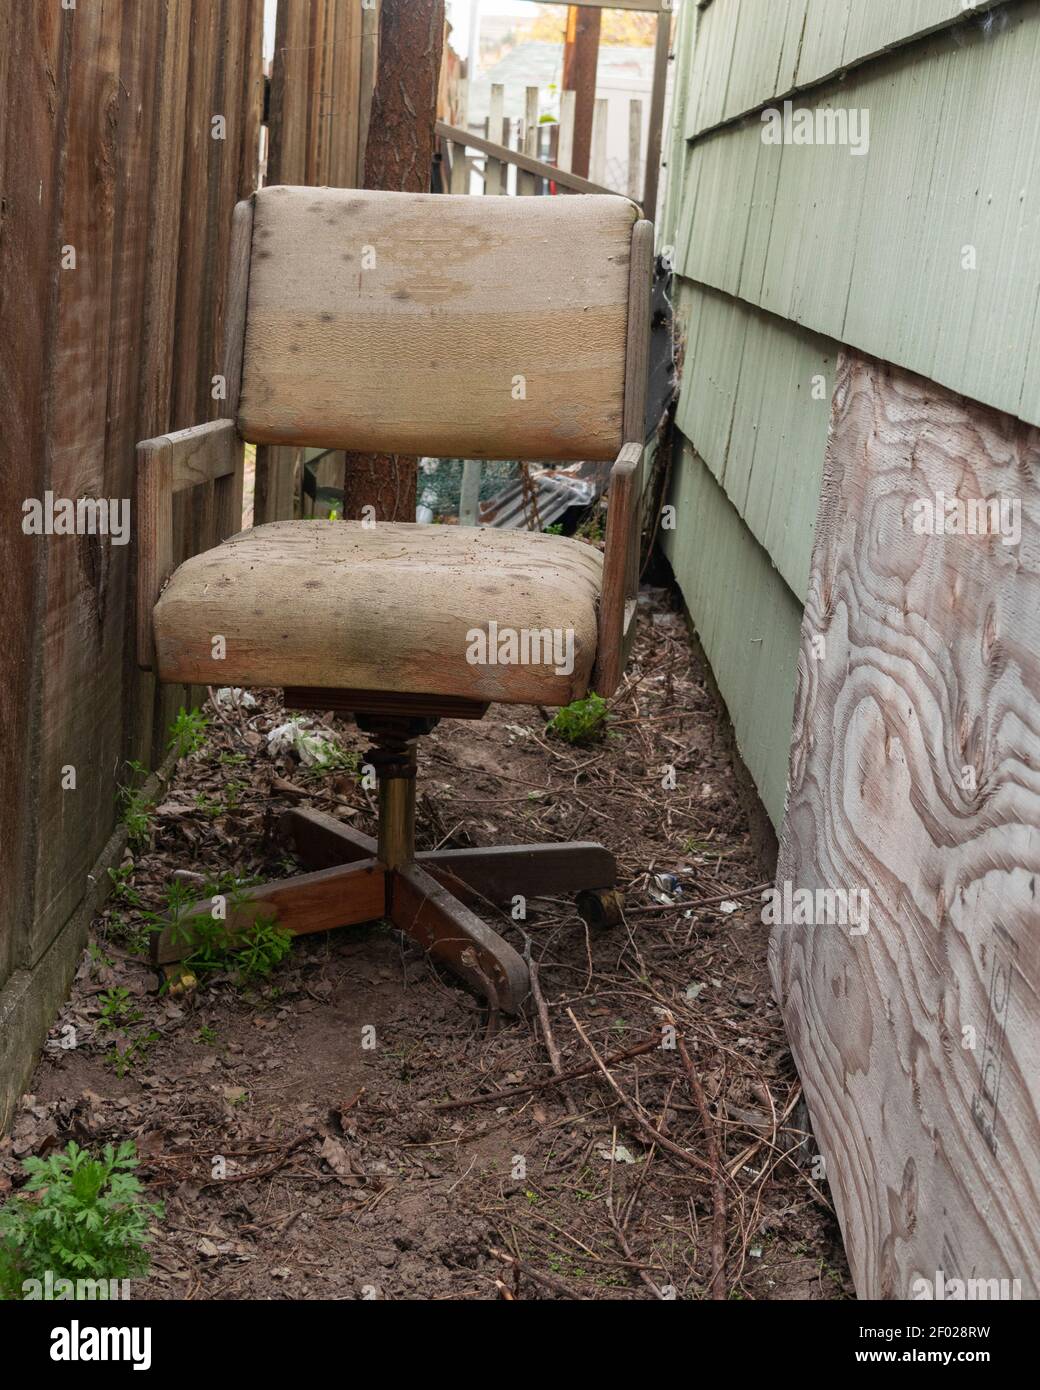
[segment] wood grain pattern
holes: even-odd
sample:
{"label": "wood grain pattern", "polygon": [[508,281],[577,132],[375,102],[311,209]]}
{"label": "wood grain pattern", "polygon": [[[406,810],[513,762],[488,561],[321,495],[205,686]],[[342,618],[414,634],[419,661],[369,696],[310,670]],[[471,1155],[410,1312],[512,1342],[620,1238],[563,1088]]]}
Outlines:
{"label": "wood grain pattern", "polygon": [[[471,700],[562,705],[585,693],[596,647],[596,611],[602,564],[598,551],[580,542],[539,533],[386,523],[373,528],[349,522],[304,521],[275,523],[248,531],[180,566],[160,597],[153,622],[162,680],[259,686],[350,688],[464,697]],[[471,630],[490,630],[491,623],[512,631],[573,633],[573,672],[554,664],[470,664]],[[214,661],[212,644],[216,634],[226,638],[226,659]]]}
{"label": "wood grain pattern", "polygon": [[[62,14],[68,63],[56,101],[67,103],[67,135],[58,167],[60,219],[47,270],[57,300],[48,348],[48,412],[39,446],[45,450],[47,487],[59,498],[130,499],[141,364],[142,305],[147,271],[150,191],[147,127],[138,112],[152,109],[157,51],[157,27],[140,11],[115,5],[82,7]],[[131,549],[97,533],[40,538],[46,559],[46,594],[35,637],[40,646],[39,744],[36,756],[36,860],[30,960],[37,960],[57,936],[84,894],[87,875],[102,851],[116,815],[116,785],[130,725],[124,695],[129,668]],[[60,245],[75,247],[76,269],[61,270]],[[76,791],[63,787],[62,768],[76,767]]]}
{"label": "wood grain pattern", "polygon": [[[4,192],[0,245],[0,413],[4,423],[0,436],[0,568],[4,576],[4,601],[0,606],[0,723],[7,734],[0,740],[0,869],[6,889],[0,904],[0,988],[26,958],[32,915],[35,818],[31,771],[38,754],[40,672],[39,615],[45,592],[47,540],[25,534],[19,524],[24,499],[43,496],[47,466],[46,423],[49,411],[50,350],[57,293],[53,248],[57,240],[60,205],[58,173],[67,132],[68,110],[53,101],[53,73],[65,80],[71,52],[68,19],[56,8],[37,15],[16,0],[0,0],[0,186]],[[0,1117],[6,1109],[5,1088],[0,1087]]]}
{"label": "wood grain pattern", "polygon": [[[868,931],[855,937],[836,925],[775,927],[770,945],[773,972],[861,1298],[911,1298],[916,1278],[1018,1279],[1025,1299],[1040,1295],[1040,953],[1036,901],[1040,870],[1040,551],[1040,432],[891,367],[851,354],[841,360],[802,643],[788,802],[777,879],[796,888],[869,890]],[[919,534],[922,500],[936,497],[1003,500],[1020,508],[1021,540],[1014,544],[1013,512],[1004,534]]]}
{"label": "wood grain pattern", "polygon": [[363,451],[491,458],[613,458],[621,446],[630,245],[635,209],[625,199],[601,197],[514,200],[277,187],[259,193],[254,211],[254,254],[239,423],[245,438],[266,443],[301,443]]}
{"label": "wood grain pattern", "polygon": [[[38,387],[45,414],[29,447],[43,462],[38,486],[64,498],[133,499],[136,440],[176,424],[177,409],[187,412],[186,425],[217,413],[211,380],[221,369],[222,294],[232,207],[257,164],[247,131],[257,131],[260,3],[223,0],[204,7],[173,0],[146,6],[115,0],[110,4],[20,7],[41,41],[27,50],[11,100],[49,132],[46,151],[33,154],[31,201],[5,199],[3,242],[17,247],[23,234],[46,243],[46,254],[11,268],[41,310],[46,372]],[[135,673],[132,547],[90,534],[39,539],[47,570],[44,607],[33,627],[40,680],[35,725],[36,800],[25,818],[34,836],[34,922],[26,957],[35,962],[71,916],[117,816],[117,792],[129,756],[152,761],[144,744],[151,721],[153,689]],[[212,57],[191,18],[215,11]],[[227,140],[211,139],[213,111],[227,117]],[[189,153],[182,159],[156,142],[179,140]],[[62,268],[61,247],[75,248],[76,269]],[[30,98],[37,85],[53,118],[43,115]],[[63,767],[77,770],[76,791],[63,788]],[[55,33],[61,36],[58,52],[44,52]],[[252,153],[244,172],[237,160]]]}
{"label": "wood grain pattern", "polygon": [[[68,7],[3,0],[0,7],[0,373],[3,604],[0,714],[9,736],[0,746],[0,866],[8,889],[0,913],[0,989],[13,962],[25,968],[23,999],[34,998],[31,1025],[19,1026],[16,1000],[7,1074],[0,1078],[0,1124],[50,1020],[46,1010],[65,987],[67,963],[83,928],[81,908],[102,880],[127,758],[153,759],[152,725],[159,724],[158,748],[167,742],[161,713],[153,722],[154,682],[135,671],[132,549],[103,534],[29,536],[19,526],[21,502],[30,498],[97,499],[124,505],[134,496],[135,441],[216,413],[211,380],[221,369],[222,290],[232,207],[256,179],[263,0],[111,0]],[[213,113],[227,117],[226,141],[210,138]]]}

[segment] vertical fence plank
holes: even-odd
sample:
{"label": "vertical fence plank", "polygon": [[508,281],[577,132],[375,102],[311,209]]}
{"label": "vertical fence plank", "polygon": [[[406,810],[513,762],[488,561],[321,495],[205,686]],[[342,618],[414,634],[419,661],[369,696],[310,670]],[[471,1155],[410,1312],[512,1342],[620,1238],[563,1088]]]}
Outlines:
{"label": "vertical fence plank", "polygon": [[606,181],[606,165],[609,104],[607,99],[598,98],[595,102],[594,109],[590,163],[590,176],[593,182],[604,185]]}
{"label": "vertical fence plank", "polygon": [[571,90],[566,90],[561,93],[559,138],[558,143],[558,166],[562,171],[569,172],[573,171],[573,161],[576,97],[576,93]]}
{"label": "vertical fence plank", "polygon": [[[505,143],[504,120],[504,101],[505,91],[504,84],[496,83],[491,85],[489,111],[486,126],[487,139],[497,143]],[[485,161],[485,179],[484,194],[492,196],[500,195],[505,191],[503,162],[488,155]]]}
{"label": "vertical fence plank", "polygon": [[[355,0],[284,0],[278,6],[269,127],[268,184],[358,186],[363,180],[363,159],[368,127],[368,108],[375,79],[378,36],[378,12],[361,8]],[[297,513],[304,451],[287,447],[259,446],[257,450],[254,513],[254,524],[292,518]],[[325,462],[322,475],[331,477],[334,465]]]}
{"label": "vertical fence plank", "polygon": [[355,186],[360,187],[364,186],[365,160],[371,114],[371,101],[375,88],[378,65],[379,9],[378,4],[362,10],[362,21],[359,87],[358,154]]}
{"label": "vertical fence plank", "polygon": [[[121,751],[121,678],[107,663],[107,570],[115,549],[95,537],[77,535],[46,538],[46,597],[42,619],[42,684],[37,765],[38,838],[35,873],[35,911],[30,938],[30,959],[36,960],[50,944],[82,894],[83,882],[100,848],[115,794],[114,775]],[[50,444],[48,486],[58,498],[104,497],[108,370],[112,334],[113,260],[121,104],[118,84],[129,75],[120,71],[120,13],[117,7],[83,6],[74,11],[67,93],[71,113],[66,157],[61,237],[76,262],[59,271],[57,315],[50,355],[51,380],[62,384],[54,393],[47,428]],[[62,768],[75,767],[75,794],[62,790]],[[97,672],[105,666],[106,681],[98,682]]]}
{"label": "vertical fence plank", "polygon": [[[68,116],[66,92],[73,16],[53,6],[40,13],[16,0],[0,0],[0,178],[3,190],[3,234],[0,238],[0,314],[5,330],[0,337],[0,409],[4,424],[0,439],[0,504],[6,522],[0,528],[0,563],[4,577],[4,602],[0,606],[0,640],[5,659],[0,664],[0,717],[5,736],[0,741],[0,869],[6,889],[0,901],[0,989],[14,970],[28,964],[28,930],[32,921],[36,791],[34,786],[39,708],[39,611],[44,591],[47,538],[25,534],[18,522],[25,499],[42,498],[46,485],[49,358],[56,304],[60,234],[60,177],[65,162]],[[4,1078],[0,1076],[0,1129],[9,1109]],[[0,1058],[9,1059],[0,1036]]]}
{"label": "vertical fence plank", "polygon": [[467,460],[463,464],[459,511],[459,525],[477,526],[479,515],[479,499],[482,471],[482,464],[480,460]]}
{"label": "vertical fence plank", "polygon": [[632,98],[629,105],[629,131],[627,193],[630,198],[639,203],[642,195],[642,163],[641,159],[642,147],[643,109],[642,102],[639,98]]}
{"label": "vertical fence plank", "polygon": [[470,159],[465,152],[465,145],[461,143],[453,143],[451,153],[451,164],[450,193],[455,194],[467,194],[469,190],[471,167]]}
{"label": "vertical fence plank", "polygon": [[649,121],[648,147],[646,155],[643,206],[645,218],[656,221],[659,183],[659,167],[662,150],[663,123],[666,97],[672,26],[672,12],[661,12],[658,17],[655,47],[654,70]]}
{"label": "vertical fence plank", "polygon": [[[525,112],[522,143],[517,146],[523,153],[537,157],[538,146],[539,88],[528,86],[525,95]],[[535,175],[522,171],[517,171],[517,195],[535,195],[539,190],[539,181]]]}

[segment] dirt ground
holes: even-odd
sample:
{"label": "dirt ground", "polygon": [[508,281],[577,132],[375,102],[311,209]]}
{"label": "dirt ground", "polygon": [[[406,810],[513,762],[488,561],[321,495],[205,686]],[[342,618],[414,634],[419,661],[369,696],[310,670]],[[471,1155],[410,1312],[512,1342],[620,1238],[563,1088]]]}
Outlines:
{"label": "dirt ground", "polygon": [[[314,777],[289,753],[272,756],[266,734],[287,717],[273,694],[251,709],[211,709],[205,748],[183,760],[147,820],[145,847],[129,857],[12,1129],[0,1146],[0,1199],[22,1180],[19,1159],[76,1141],[87,1146],[128,1137],[136,1141],[150,1198],[166,1203],[152,1248],[152,1271],[133,1294],[154,1299],[635,1299],[842,1299],[853,1293],[825,1185],[812,1179],[814,1150],[766,969],[766,931],[758,922],[764,871],[753,850],[718,715],[679,614],[662,590],[643,596],[638,646],[604,741],[576,748],[545,733],[546,711],[494,706],[483,723],[445,721],[420,747],[419,847],[598,838],[619,856],[625,924],[590,934],[569,901],[538,901],[520,925],[500,916],[495,925],[533,962],[562,1072],[582,1075],[557,1081],[536,1007],[490,1031],[485,1008],[383,925],[300,939],[266,982],[248,988],[221,973],[190,994],[159,993],[141,947],[175,870],[279,877],[294,868],[270,833],[280,810],[310,804],[374,832],[373,798],[348,771]],[[368,742],[351,723],[317,719],[348,750],[363,752]]]}

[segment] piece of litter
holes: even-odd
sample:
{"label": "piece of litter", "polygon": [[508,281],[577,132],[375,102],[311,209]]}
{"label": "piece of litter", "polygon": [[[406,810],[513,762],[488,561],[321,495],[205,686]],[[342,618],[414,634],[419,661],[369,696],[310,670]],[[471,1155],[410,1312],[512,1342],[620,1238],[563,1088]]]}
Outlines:
{"label": "piece of litter", "polygon": [[734,901],[727,900],[719,903],[719,912],[725,915],[729,915],[739,910],[739,903]]}
{"label": "piece of litter", "polygon": [[267,736],[269,751],[276,756],[291,751],[295,753],[304,767],[330,764],[338,751],[329,740],[308,730],[308,719],[294,718],[272,729]]}
{"label": "piece of litter", "polygon": [[256,707],[257,701],[251,692],[242,688],[232,687],[224,687],[216,691],[213,698],[215,706],[220,709],[238,708],[251,709]]}
{"label": "piece of litter", "polygon": [[612,1153],[610,1147],[598,1149],[598,1156],[604,1160],[630,1164],[634,1164],[640,1161],[624,1145],[616,1144]]}

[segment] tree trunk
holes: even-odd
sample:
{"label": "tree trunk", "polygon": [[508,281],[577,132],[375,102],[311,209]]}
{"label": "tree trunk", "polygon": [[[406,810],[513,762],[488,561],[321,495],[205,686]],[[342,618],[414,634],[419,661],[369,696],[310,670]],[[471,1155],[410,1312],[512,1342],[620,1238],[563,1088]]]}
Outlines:
{"label": "tree trunk", "polygon": [[[444,0],[382,0],[379,36],[378,75],[373,99],[365,161],[365,188],[407,192],[429,192],[439,78],[445,30]],[[375,520],[415,521],[418,461],[394,455],[347,454],[343,514],[350,519],[364,518],[366,506],[374,509]]]}

